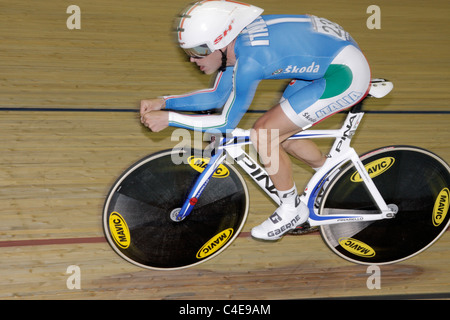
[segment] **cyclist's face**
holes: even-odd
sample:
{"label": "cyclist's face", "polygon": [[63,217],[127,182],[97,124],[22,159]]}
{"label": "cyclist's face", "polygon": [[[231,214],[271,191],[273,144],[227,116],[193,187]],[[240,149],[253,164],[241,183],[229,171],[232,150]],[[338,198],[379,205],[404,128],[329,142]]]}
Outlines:
{"label": "cyclist's face", "polygon": [[199,58],[191,57],[190,60],[192,63],[196,63],[200,69],[200,70],[206,74],[212,74],[218,70],[221,67],[222,63],[222,56],[220,51],[218,50],[217,50],[205,57],[201,58]]}

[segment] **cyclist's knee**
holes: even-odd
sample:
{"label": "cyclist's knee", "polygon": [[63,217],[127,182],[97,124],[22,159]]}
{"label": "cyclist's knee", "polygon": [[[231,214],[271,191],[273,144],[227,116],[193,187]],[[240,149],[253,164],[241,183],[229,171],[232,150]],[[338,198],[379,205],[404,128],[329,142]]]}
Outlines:
{"label": "cyclist's knee", "polygon": [[267,142],[268,141],[264,141],[267,136],[268,135],[261,134],[266,130],[265,122],[263,118],[259,118],[255,123],[253,127],[250,132],[250,139],[256,148],[259,144]]}
{"label": "cyclist's knee", "polygon": [[259,150],[261,146],[267,146],[270,142],[266,133],[267,131],[268,130],[262,127],[258,127],[254,126],[250,131],[250,140],[257,150]]}
{"label": "cyclist's knee", "polygon": [[250,131],[250,139],[252,143],[255,147],[258,145],[258,136],[257,132],[253,127]]}

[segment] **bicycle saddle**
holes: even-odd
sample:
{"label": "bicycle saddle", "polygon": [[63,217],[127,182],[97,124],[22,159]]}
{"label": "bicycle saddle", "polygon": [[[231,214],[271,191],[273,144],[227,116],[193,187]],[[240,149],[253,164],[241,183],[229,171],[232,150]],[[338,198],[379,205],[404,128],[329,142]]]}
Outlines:
{"label": "bicycle saddle", "polygon": [[370,90],[369,91],[369,95],[376,98],[381,98],[387,95],[393,88],[393,83],[387,80],[383,79],[372,79],[371,82]]}

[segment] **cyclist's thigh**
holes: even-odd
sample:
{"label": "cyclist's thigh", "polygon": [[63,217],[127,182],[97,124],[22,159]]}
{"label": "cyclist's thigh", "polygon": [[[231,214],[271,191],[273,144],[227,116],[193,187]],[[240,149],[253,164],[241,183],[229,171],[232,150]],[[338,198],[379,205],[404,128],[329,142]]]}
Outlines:
{"label": "cyclist's thigh", "polygon": [[352,106],[359,102],[366,96],[370,83],[370,69],[366,59],[359,49],[353,46],[348,46],[341,51],[332,62],[328,68],[323,78],[306,84],[302,81],[298,83],[292,81],[286,90],[280,103],[283,110],[288,117],[301,128],[305,129],[317,123],[334,114]]}
{"label": "cyclist's thigh", "polygon": [[[282,141],[301,130],[300,129],[297,124],[289,119],[285,112],[284,113],[279,103],[272,108],[263,114],[255,123],[253,127],[256,131],[263,129],[267,130],[265,134],[270,134],[271,140]],[[274,134],[273,133],[272,129],[276,130]]]}

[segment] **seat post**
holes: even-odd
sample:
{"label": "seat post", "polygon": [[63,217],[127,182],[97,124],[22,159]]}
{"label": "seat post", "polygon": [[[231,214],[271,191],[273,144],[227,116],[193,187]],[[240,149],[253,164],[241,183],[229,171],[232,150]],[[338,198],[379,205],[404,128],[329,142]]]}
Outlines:
{"label": "seat post", "polygon": [[363,103],[366,98],[365,98],[352,107],[351,108],[350,112],[354,114],[358,113],[362,113],[364,112],[363,109]]}

